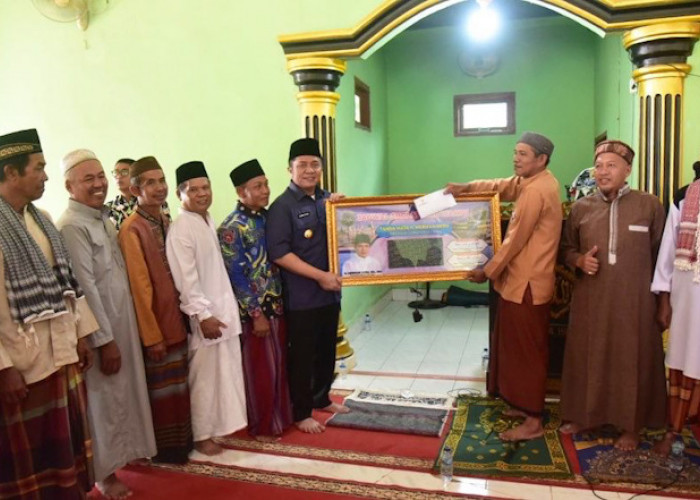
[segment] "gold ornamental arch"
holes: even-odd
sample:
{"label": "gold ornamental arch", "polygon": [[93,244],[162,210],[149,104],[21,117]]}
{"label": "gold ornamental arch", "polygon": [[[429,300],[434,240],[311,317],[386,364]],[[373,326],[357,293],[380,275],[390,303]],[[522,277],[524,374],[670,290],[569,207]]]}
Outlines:
{"label": "gold ornamental arch", "polygon": [[[623,43],[635,67],[631,76],[638,84],[638,170],[639,188],[656,195],[667,205],[682,182],[683,100],[684,81],[691,68],[687,61],[700,34],[700,0],[529,0],[534,4],[547,8],[573,20],[602,36],[609,32],[624,31]],[[386,0],[352,28],[282,35],[278,39],[286,56],[287,68],[299,90],[297,97],[300,106],[302,135],[318,139],[325,159],[323,187],[331,191],[337,188],[337,163],[335,137],[336,107],[340,97],[336,90],[345,71],[347,59],[367,58],[408,27],[438,11],[468,0]],[[345,328],[341,320],[337,352],[339,359],[352,357],[352,350],[343,337]]]}

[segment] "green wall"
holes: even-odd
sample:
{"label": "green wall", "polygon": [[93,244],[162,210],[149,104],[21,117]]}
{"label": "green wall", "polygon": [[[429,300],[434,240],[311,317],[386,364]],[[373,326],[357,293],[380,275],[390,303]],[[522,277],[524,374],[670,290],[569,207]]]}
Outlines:
{"label": "green wall", "polygon": [[692,66],[691,73],[686,79],[684,93],[685,112],[683,118],[684,128],[685,134],[683,140],[683,177],[686,182],[690,182],[694,176],[694,172],[691,165],[696,161],[700,160],[700,50],[700,45],[696,44],[694,54],[689,58],[688,63]]}
{"label": "green wall", "polygon": [[[624,141],[636,149],[638,141],[638,133],[635,115],[638,104],[638,94],[629,92],[633,66],[625,49],[622,44],[622,34],[608,34],[604,39],[597,39],[594,44],[595,54],[595,92],[594,96],[595,108],[595,137],[606,131],[608,139],[616,139]],[[630,180],[631,185],[636,187],[638,179],[637,168],[635,164]]]}
{"label": "green wall", "polygon": [[595,107],[595,136],[607,131],[608,139],[619,139],[633,146],[637,140],[637,129],[634,120],[634,111],[637,100],[637,95],[630,92],[630,83],[633,66],[622,44],[621,34],[609,34],[603,39],[596,39],[594,44],[595,54],[595,65],[594,69],[595,81],[594,103]]}
{"label": "green wall", "polygon": [[[387,64],[389,189],[391,193],[418,193],[432,191],[451,181],[465,181],[481,178],[512,176],[512,150],[521,133],[528,130],[541,132],[553,140],[555,149],[550,166],[562,185],[569,184],[580,170],[590,164],[594,125],[594,34],[568,19],[557,18],[537,21],[524,21],[507,27],[500,51],[501,65],[496,73],[480,80],[463,74],[456,61],[468,43],[457,28],[434,28],[405,32],[384,47]],[[516,92],[516,131],[514,135],[467,137],[453,137],[453,96],[457,94],[504,92]]]}
{"label": "green wall", "polygon": [[[342,97],[337,110],[338,190],[348,196],[373,196],[385,194],[388,190],[387,151],[387,100],[385,58],[383,50],[366,60],[350,60],[338,91]],[[364,315],[390,287],[383,286],[344,287],[342,305],[345,322],[351,323],[359,317]],[[371,131],[355,127],[354,116],[354,94],[355,76],[370,87]]]}
{"label": "green wall", "polygon": [[[288,184],[286,164],[289,143],[302,135],[295,86],[285,67],[285,57],[276,37],[282,34],[353,26],[374,9],[380,0],[358,0],[331,3],[318,0],[267,0],[263,2],[216,0],[196,3],[179,0],[117,0],[90,2],[100,6],[84,34],[73,25],[54,22],[39,14],[30,1],[0,0],[0,64],[4,71],[0,83],[0,133],[35,126],[39,131],[47,158],[50,181],[40,205],[58,216],[68,203],[59,170],[61,156],[80,146],[93,149],[109,169],[118,157],[156,155],[174,184],[174,170],[179,164],[196,158],[204,161],[214,182],[213,215],[218,222],[231,210],[236,198],[227,173],[240,163],[256,156],[269,175],[274,196]],[[179,206],[173,192],[168,202]],[[116,187],[111,183],[109,196],[116,195]]]}

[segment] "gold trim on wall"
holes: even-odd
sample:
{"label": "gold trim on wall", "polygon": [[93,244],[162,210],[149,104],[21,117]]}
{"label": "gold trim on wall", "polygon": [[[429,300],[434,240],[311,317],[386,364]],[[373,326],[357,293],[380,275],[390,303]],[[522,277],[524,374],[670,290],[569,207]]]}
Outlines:
{"label": "gold trim on wall", "polygon": [[376,8],[361,20],[360,23],[352,28],[319,31],[313,32],[305,32],[294,34],[279,35],[278,40],[281,43],[300,42],[310,40],[308,39],[319,40],[352,37],[360,32],[371,24],[374,20],[378,18],[386,11],[392,7],[400,0],[385,0],[381,5]]}
{"label": "gold trim on wall", "polygon": [[624,8],[647,7],[655,6],[674,5],[693,2],[693,0],[598,0],[598,2],[606,6],[614,9],[617,8]]}
{"label": "gold trim on wall", "polygon": [[[425,1],[394,19],[367,40],[360,46],[355,48],[312,52],[286,55],[289,61],[301,57],[336,57],[353,58],[360,57],[384,37],[403,24],[417,16],[424,11],[440,4],[445,4],[439,10],[465,0],[425,0]],[[293,42],[312,42],[336,39],[355,38],[368,26],[374,22],[387,10],[399,1],[391,0],[386,2],[362,20],[359,24],[352,28],[347,29],[311,32],[279,36],[278,40],[281,44]]]}
{"label": "gold trim on wall", "polygon": [[700,22],[679,21],[673,22],[666,21],[635,28],[627,32],[623,36],[623,45],[625,49],[637,44],[655,40],[674,38],[700,38]]}
{"label": "gold trim on wall", "polygon": [[301,107],[302,113],[304,117],[309,116],[329,116],[335,118],[338,103],[341,97],[339,93],[327,91],[305,91],[296,93],[297,100]]}
{"label": "gold trim on wall", "polygon": [[295,71],[315,69],[322,69],[334,71],[344,74],[346,70],[347,64],[344,60],[327,57],[311,57],[304,55],[287,61],[287,70],[291,73]]}
{"label": "gold trim on wall", "polygon": [[691,69],[690,65],[683,63],[671,64],[657,65],[635,69],[632,73],[633,78],[639,85],[638,91],[640,95],[671,94],[683,94],[684,83],[684,79]]}
{"label": "gold trim on wall", "polygon": [[[410,21],[417,21],[435,11],[440,10],[465,0],[426,0],[390,21],[357,47],[338,49],[320,50],[286,54],[289,62],[299,58],[322,57],[359,58],[399,27]],[[650,27],[650,23],[688,25],[700,21],[700,14],[662,18],[652,18],[615,22],[608,22],[583,8],[566,0],[534,0],[533,3],[568,16],[584,24],[588,24],[604,31],[612,31],[642,27],[653,32],[654,28]],[[389,10],[401,1],[399,0],[387,0],[365,17],[355,26],[351,28],[289,34],[279,36],[278,41],[282,44],[323,42],[333,40],[350,42],[358,37],[372,24],[376,22]],[[629,9],[654,6],[674,5],[680,3],[668,0],[600,0],[600,3],[613,10]]]}

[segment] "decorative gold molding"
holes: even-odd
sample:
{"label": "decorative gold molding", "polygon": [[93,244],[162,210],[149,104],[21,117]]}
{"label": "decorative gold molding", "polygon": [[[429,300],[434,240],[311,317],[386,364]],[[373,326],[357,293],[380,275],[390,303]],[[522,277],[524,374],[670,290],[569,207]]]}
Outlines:
{"label": "decorative gold molding", "polygon": [[376,8],[361,20],[359,24],[352,28],[328,30],[313,32],[304,32],[295,34],[279,35],[278,42],[282,43],[303,42],[311,39],[318,40],[352,37],[359,33],[397,3],[400,0],[385,0],[381,5]]}
{"label": "decorative gold molding", "polygon": [[[440,4],[444,4],[436,11],[465,0],[426,0],[388,23],[380,30],[369,38],[358,47],[354,48],[295,54],[288,54],[287,57],[290,61],[299,57],[332,57],[355,58],[360,57],[382,39],[397,28],[412,19],[418,20],[425,16],[419,16],[422,12]],[[345,29],[284,35],[278,37],[278,41],[282,44],[293,42],[314,42],[337,39],[352,39],[358,37],[369,25],[373,23],[399,0],[388,0],[372,12],[353,28]]]}
{"label": "decorative gold molding", "polygon": [[[278,36],[278,40],[282,45],[306,43],[317,45],[309,51],[290,52],[286,56],[290,62],[299,58],[357,58],[365,56],[368,52],[381,46],[388,36],[407,23],[413,23],[434,12],[465,0],[426,0],[390,19],[374,33],[369,34],[368,30],[372,24],[382,22],[381,18],[401,3],[401,0],[386,0],[352,28],[290,34]],[[595,30],[601,30],[605,32],[629,29],[643,28],[647,31],[664,28],[651,28],[650,22],[662,25],[685,25],[690,31],[677,31],[678,36],[693,36],[695,23],[700,22],[700,13],[673,17],[636,19],[614,22],[610,22],[587,10],[578,3],[565,0],[529,0],[531,2],[559,13]],[[619,11],[640,8],[671,6],[690,2],[676,2],[669,0],[598,0],[599,4],[610,10]],[[335,42],[346,44],[341,48],[318,49],[318,46],[324,42]],[[368,34],[367,38],[360,41],[362,34]],[[356,46],[352,46],[355,39],[359,42]]]}
{"label": "decorative gold molding", "polygon": [[657,40],[673,38],[689,38],[696,39],[700,38],[700,23],[696,22],[680,21],[675,22],[664,22],[651,24],[635,28],[625,33],[623,37],[623,44],[625,49],[637,44]]}
{"label": "decorative gold molding", "polygon": [[346,61],[328,57],[316,57],[304,55],[305,56],[294,58],[290,58],[287,63],[287,70],[291,73],[295,71],[318,69],[322,69],[340,72],[341,74],[345,73],[347,65]]}
{"label": "decorative gold molding", "polygon": [[669,5],[674,5],[686,3],[690,3],[694,0],[598,0],[598,2],[606,6],[614,9],[617,8],[626,8],[645,7]]}
{"label": "decorative gold molding", "polygon": [[[663,86],[657,89],[652,93],[673,94],[683,94],[683,84],[684,78],[690,73],[691,67],[689,64],[678,64],[669,65],[657,65],[635,69],[632,74],[635,81],[648,86],[651,81],[664,81]],[[640,88],[640,94],[649,96],[649,92],[645,92]]]}
{"label": "decorative gold molding", "polygon": [[303,120],[308,116],[327,116],[335,118],[337,105],[341,97],[339,93],[326,91],[305,91],[297,93],[297,100],[301,107]]}

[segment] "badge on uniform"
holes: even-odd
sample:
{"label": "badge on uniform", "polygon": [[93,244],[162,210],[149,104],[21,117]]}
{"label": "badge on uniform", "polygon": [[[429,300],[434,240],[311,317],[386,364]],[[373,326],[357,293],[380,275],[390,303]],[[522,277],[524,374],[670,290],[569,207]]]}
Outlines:
{"label": "badge on uniform", "polygon": [[310,229],[308,229],[304,231],[304,237],[307,239],[309,239],[313,237],[313,231]]}

